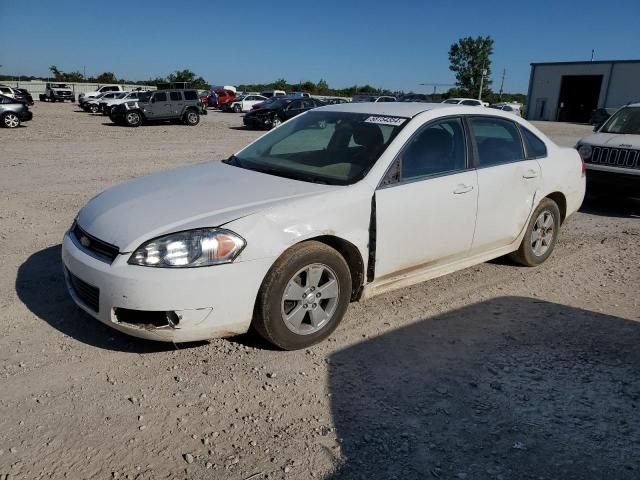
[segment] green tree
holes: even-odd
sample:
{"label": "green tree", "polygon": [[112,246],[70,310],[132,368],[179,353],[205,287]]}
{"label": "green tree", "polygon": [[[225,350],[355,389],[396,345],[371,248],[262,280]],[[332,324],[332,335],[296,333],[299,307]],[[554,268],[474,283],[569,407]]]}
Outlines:
{"label": "green tree", "polygon": [[118,83],[118,80],[114,73],[110,72],[103,72],[103,73],[99,75],[95,78],[95,82],[100,83]]}
{"label": "green tree", "polygon": [[289,85],[285,79],[279,78],[281,79],[277,79],[273,84],[273,88],[277,90],[286,90]]}
{"label": "green tree", "polygon": [[329,86],[325,79],[320,79],[316,85],[317,93],[321,95],[325,95],[330,91]]}
{"label": "green tree", "polygon": [[168,75],[166,79],[168,83],[179,82],[189,82],[193,88],[202,89],[208,89],[209,87],[208,83],[202,77],[198,76],[193,72],[188,69],[185,69],[180,71],[180,70]]}
{"label": "green tree", "polygon": [[486,72],[482,89],[484,93],[490,91],[491,57],[493,50],[494,40],[489,36],[485,37],[479,36],[477,38],[467,37],[461,39],[456,43],[451,45],[449,52],[450,70],[455,72],[456,79],[456,83],[462,93],[466,96],[477,98],[480,92],[480,86],[483,68]]}
{"label": "green tree", "polygon": [[55,80],[60,80],[63,74],[60,70],[56,65],[51,65],[49,68],[49,69],[54,77]]}

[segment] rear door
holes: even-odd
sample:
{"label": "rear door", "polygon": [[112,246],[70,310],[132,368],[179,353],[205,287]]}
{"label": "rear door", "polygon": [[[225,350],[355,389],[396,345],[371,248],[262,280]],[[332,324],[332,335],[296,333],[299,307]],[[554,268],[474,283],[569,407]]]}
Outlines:
{"label": "rear door", "polygon": [[533,207],[537,201],[536,195],[541,181],[541,169],[537,159],[526,160],[520,131],[514,122],[500,117],[484,116],[468,116],[469,123],[478,161],[478,180],[479,192],[477,221],[472,250],[477,251],[486,251],[509,245],[517,238],[525,226]]}
{"label": "rear door", "polygon": [[171,108],[171,112],[172,116],[179,116],[183,112],[185,104],[182,92],[180,91],[169,91],[169,96]]}

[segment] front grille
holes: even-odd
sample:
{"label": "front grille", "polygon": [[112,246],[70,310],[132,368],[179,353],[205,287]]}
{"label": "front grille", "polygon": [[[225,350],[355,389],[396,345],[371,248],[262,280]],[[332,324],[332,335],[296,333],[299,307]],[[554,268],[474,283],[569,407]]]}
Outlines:
{"label": "front grille", "polygon": [[75,238],[81,246],[82,248],[111,263],[116,258],[119,253],[119,249],[115,246],[100,240],[92,236],[86,232],[76,223],[72,227],[71,231]]}
{"label": "front grille", "polygon": [[589,158],[587,162],[593,164],[610,166],[615,167],[640,169],[640,150],[618,148],[602,147],[594,147],[591,157]]}
{"label": "front grille", "polygon": [[99,312],[99,289],[83,281],[68,270],[67,271],[68,277],[72,288],[77,297],[88,307],[92,310],[97,313]]}

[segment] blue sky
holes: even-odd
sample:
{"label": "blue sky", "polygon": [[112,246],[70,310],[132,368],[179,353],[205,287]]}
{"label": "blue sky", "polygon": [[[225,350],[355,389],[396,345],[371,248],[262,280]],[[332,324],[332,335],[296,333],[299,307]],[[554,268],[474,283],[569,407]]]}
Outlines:
{"label": "blue sky", "polygon": [[[164,75],[178,69],[189,68],[213,84],[268,82],[282,77],[292,82],[325,79],[333,87],[369,84],[393,90],[431,91],[431,87],[420,87],[425,82],[454,83],[454,76],[448,69],[448,48],[462,36],[491,35],[495,41],[493,60],[493,89],[499,89],[501,70],[506,69],[505,91],[526,93],[531,62],[589,60],[593,48],[597,60],[640,58],[640,0],[546,0],[512,1],[423,0],[367,1],[353,0],[310,2],[282,0],[278,2],[167,1],[97,2],[67,0],[31,1],[0,0],[0,22],[4,39],[14,38],[0,53],[0,74],[47,75],[49,66],[55,64],[65,71],[86,69],[88,76],[110,70],[123,78],[142,79]],[[111,11],[101,11],[99,5],[109,5]]]}

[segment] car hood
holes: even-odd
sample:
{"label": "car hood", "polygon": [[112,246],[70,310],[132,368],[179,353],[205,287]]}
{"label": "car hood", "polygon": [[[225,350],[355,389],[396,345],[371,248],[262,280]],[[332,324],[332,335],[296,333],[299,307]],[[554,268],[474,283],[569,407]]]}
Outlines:
{"label": "car hood", "polygon": [[219,161],[215,161],[166,171],[132,180],[107,190],[93,198],[79,212],[77,222],[85,231],[99,239],[117,246],[122,253],[134,250],[144,241],[165,234],[194,228],[215,227],[293,199],[323,193],[340,187],[304,182],[252,171],[228,165]]}
{"label": "car hood", "polygon": [[580,140],[580,144],[586,144],[594,146],[602,145],[602,146],[634,148],[640,148],[640,135],[630,134],[597,133],[586,137]]}

